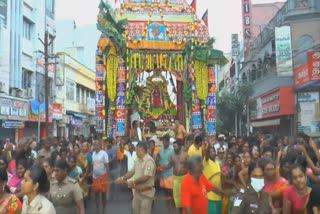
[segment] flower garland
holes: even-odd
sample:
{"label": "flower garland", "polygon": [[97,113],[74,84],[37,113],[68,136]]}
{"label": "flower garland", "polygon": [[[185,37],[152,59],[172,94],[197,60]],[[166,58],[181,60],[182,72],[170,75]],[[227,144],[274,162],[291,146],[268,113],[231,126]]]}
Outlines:
{"label": "flower garland", "polygon": [[116,91],[117,82],[118,64],[118,58],[116,54],[116,51],[114,47],[112,47],[109,52],[107,59],[107,86],[108,96],[111,101],[114,102],[116,95],[117,89]]}
{"label": "flower garland", "polygon": [[208,68],[207,64],[198,60],[196,60],[194,66],[196,77],[196,79],[197,93],[200,100],[204,100],[207,99],[208,93]]}
{"label": "flower garland", "polygon": [[148,70],[159,69],[167,69],[167,70],[180,72],[185,69],[184,68],[184,59],[182,54],[172,54],[156,53],[157,54],[151,53],[141,53],[139,52],[130,54],[129,50],[127,50],[127,60],[130,70],[144,69]]}

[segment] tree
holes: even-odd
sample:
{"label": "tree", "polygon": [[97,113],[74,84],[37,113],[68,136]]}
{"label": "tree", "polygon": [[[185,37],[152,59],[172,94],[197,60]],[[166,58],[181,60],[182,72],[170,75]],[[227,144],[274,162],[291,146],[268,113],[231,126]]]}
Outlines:
{"label": "tree", "polygon": [[237,104],[237,99],[235,95],[227,91],[223,91],[220,95],[217,96],[217,131],[220,132],[228,131],[233,132],[234,130],[234,120],[237,107],[238,103]]}
{"label": "tree", "polygon": [[242,83],[237,86],[235,93],[231,93],[227,91],[223,91],[220,95],[217,96],[217,131],[222,132],[226,131],[233,132],[235,131],[235,117],[241,116],[244,122],[247,115],[246,114],[246,106],[248,106],[248,101],[253,92],[253,84],[246,82],[247,83]]}
{"label": "tree", "polygon": [[245,110],[244,107],[245,106],[247,105],[249,98],[253,93],[254,92],[253,88],[253,84],[248,82],[243,82],[245,83],[240,83],[237,87],[236,92],[236,96],[239,108],[237,109],[237,113],[241,113]]}

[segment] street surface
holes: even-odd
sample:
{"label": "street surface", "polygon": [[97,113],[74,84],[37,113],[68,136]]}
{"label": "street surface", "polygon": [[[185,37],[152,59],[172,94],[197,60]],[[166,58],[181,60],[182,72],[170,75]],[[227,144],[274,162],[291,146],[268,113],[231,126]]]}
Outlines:
{"label": "street surface", "polygon": [[[107,212],[104,214],[131,214],[131,194],[130,190],[122,190],[118,191],[120,192],[116,199],[111,201],[107,201]],[[152,214],[159,214],[168,213],[167,207],[166,206],[166,202],[162,201],[155,201],[153,207],[153,209]],[[96,212],[94,198],[93,194],[90,201],[89,200],[89,205],[87,209],[86,210],[86,214],[95,214]],[[157,195],[157,196],[162,195],[162,194],[161,190]],[[100,213],[102,212],[101,210]]]}
{"label": "street surface", "polygon": [[[118,186],[118,194],[114,197],[117,197],[113,200],[109,201],[107,201],[107,212],[103,214],[130,214],[132,213],[131,206],[131,189],[128,189],[126,185],[121,185],[123,186]],[[170,214],[168,211],[167,206],[167,202],[165,201],[154,201],[153,207],[152,214],[164,214],[162,213]],[[91,200],[89,202],[88,207],[86,210],[86,214],[95,214],[96,212],[94,197],[93,193],[91,196]],[[127,171],[126,166],[126,159],[124,159],[120,165],[121,167],[121,176],[125,175],[126,171]],[[164,193],[161,189],[156,191],[156,196],[160,196],[161,197],[166,195]],[[103,213],[102,212],[101,209],[99,214]]]}

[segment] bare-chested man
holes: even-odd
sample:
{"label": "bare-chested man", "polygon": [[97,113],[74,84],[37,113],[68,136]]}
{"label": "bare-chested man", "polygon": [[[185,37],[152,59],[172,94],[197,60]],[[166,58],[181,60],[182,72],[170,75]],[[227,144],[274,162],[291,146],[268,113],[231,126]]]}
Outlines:
{"label": "bare-chested man", "polygon": [[132,142],[138,142],[140,141],[138,133],[138,121],[134,120],[136,121],[133,121],[132,126],[132,128],[129,133],[129,140]]}
{"label": "bare-chested man", "polygon": [[179,138],[184,145],[185,141],[185,137],[187,137],[187,133],[183,125],[181,124],[180,124],[179,120],[175,120],[175,125],[173,126],[169,126],[171,125],[167,124],[169,128],[170,129],[174,131],[176,135],[175,137],[177,141]]}
{"label": "bare-chested man", "polygon": [[173,185],[173,196],[176,208],[180,209],[180,212],[182,212],[181,199],[181,186],[183,179],[187,173],[188,171],[187,160],[188,162],[188,155],[187,151],[183,145],[181,140],[179,139],[173,143],[174,150],[174,154],[171,157],[170,163],[167,166],[161,167],[161,170],[165,170],[169,169],[173,167],[174,178]]}

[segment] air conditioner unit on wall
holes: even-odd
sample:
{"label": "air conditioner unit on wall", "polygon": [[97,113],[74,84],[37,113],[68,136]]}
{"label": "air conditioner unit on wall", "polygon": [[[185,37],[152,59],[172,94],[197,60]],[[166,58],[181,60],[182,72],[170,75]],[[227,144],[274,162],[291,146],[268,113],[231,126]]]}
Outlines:
{"label": "air conditioner unit on wall", "polygon": [[25,93],[25,89],[17,89],[16,92],[16,97],[23,98],[24,98]]}
{"label": "air conditioner unit on wall", "polygon": [[17,93],[17,88],[10,88],[10,96],[11,96],[15,97]]}
{"label": "air conditioner unit on wall", "polygon": [[16,96],[20,98],[24,98],[26,94],[26,90],[24,89],[18,89],[16,93]]}
{"label": "air conditioner unit on wall", "polygon": [[33,92],[32,88],[28,88],[27,91],[27,96],[28,98],[32,98],[33,96]]}

